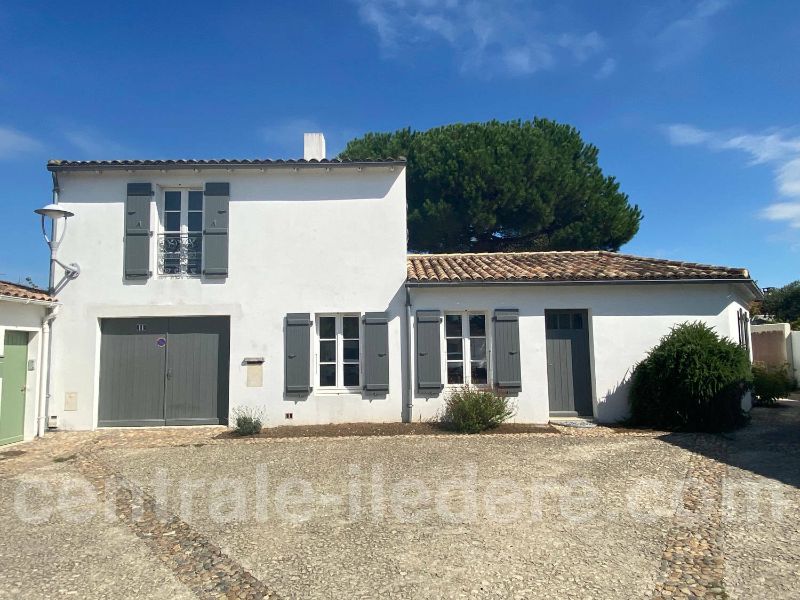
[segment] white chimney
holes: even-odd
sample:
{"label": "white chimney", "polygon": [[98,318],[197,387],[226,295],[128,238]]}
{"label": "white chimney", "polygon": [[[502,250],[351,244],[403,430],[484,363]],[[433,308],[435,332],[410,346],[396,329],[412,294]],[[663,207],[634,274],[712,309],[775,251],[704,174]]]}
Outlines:
{"label": "white chimney", "polygon": [[304,133],[304,160],[311,160],[313,159],[320,160],[327,158],[326,157],[325,139],[323,133]]}

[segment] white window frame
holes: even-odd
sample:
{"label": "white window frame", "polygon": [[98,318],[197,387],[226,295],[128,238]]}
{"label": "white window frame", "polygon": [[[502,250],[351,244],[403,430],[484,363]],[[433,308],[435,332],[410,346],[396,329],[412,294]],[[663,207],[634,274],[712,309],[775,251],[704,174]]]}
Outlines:
{"label": "white window frame", "polygon": [[[156,230],[159,238],[170,233],[176,233],[182,236],[188,235],[189,197],[190,192],[204,193],[203,187],[189,186],[185,187],[177,186],[165,186],[160,188],[160,193],[157,204],[158,222]],[[178,232],[166,231],[166,213],[175,211],[166,211],[166,196],[167,192],[181,192],[180,225]],[[189,274],[185,273],[171,274],[161,273],[159,277],[172,279],[177,278],[201,278],[204,264],[204,244],[201,239],[201,257],[200,272],[196,274]],[[203,196],[203,207],[201,211],[201,226],[199,232],[192,232],[203,236],[205,209],[205,199]],[[155,254],[156,268],[152,271],[158,273],[158,265],[160,248],[157,238]]]}
{"label": "white window frame", "polygon": [[[344,313],[320,313],[315,315],[314,341],[315,385],[316,391],[323,394],[328,393],[358,393],[362,391],[364,377],[363,368],[363,347],[364,331],[361,313],[342,312]],[[336,386],[322,386],[320,380],[320,320],[325,317],[335,317],[336,355]],[[345,386],[343,382],[344,374],[344,367],[343,344],[344,340],[343,333],[343,319],[346,317],[356,318],[358,322],[359,342],[359,359],[358,363],[359,379],[359,386]]]}
{"label": "white window frame", "polygon": [[[479,388],[491,388],[493,380],[492,349],[493,343],[490,310],[445,310],[443,314],[441,333],[441,344],[442,350],[441,354],[442,378],[445,388],[456,388],[466,385],[472,385]],[[471,364],[472,360],[471,343],[469,332],[469,318],[473,315],[484,315],[485,323],[486,357],[487,377],[486,383],[472,384]],[[447,361],[447,344],[446,321],[447,315],[456,315],[461,317],[462,365],[464,383],[448,383]]]}

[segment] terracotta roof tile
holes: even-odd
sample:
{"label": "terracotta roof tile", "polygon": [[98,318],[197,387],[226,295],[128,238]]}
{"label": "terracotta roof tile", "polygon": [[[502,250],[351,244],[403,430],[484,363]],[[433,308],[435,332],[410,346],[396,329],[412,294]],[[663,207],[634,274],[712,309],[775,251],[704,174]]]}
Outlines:
{"label": "terracotta roof tile", "polygon": [[552,251],[546,252],[484,253],[466,254],[410,254],[407,259],[408,282],[415,283],[489,282],[520,281],[543,282],[552,281],[611,281],[646,280],[751,279],[748,270],[741,268],[732,268],[635,256],[605,251]]}
{"label": "terracotta roof tile", "polygon": [[4,296],[29,300],[55,302],[56,300],[45,292],[41,290],[34,288],[4,281],[0,281],[0,299]]}
{"label": "terracotta roof tile", "polygon": [[340,159],[239,159],[235,158],[227,159],[151,159],[89,160],[49,160],[47,164],[47,170],[54,171],[108,169],[170,169],[193,168],[247,168],[291,166],[291,167],[316,166],[334,167],[339,166],[361,166],[404,165],[407,160],[403,157],[396,158],[348,160]]}

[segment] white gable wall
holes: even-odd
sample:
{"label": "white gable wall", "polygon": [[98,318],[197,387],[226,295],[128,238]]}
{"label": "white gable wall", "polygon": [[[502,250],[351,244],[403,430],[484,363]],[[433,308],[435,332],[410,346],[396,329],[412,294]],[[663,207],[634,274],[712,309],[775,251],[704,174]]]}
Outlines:
{"label": "white gable wall", "polygon": [[[68,429],[91,429],[97,424],[99,371],[100,319],[113,317],[229,315],[231,320],[230,406],[264,407],[270,425],[284,424],[284,413],[293,412],[293,423],[400,420],[403,387],[400,358],[403,344],[406,230],[405,221],[405,176],[403,167],[376,166],[362,168],[281,168],[226,170],[59,173],[60,203],[73,213],[59,255],[63,261],[80,263],[81,276],[68,284],[59,297],[64,307],[53,326],[53,381],[50,414],[59,415],[59,426]],[[204,182],[230,182],[229,275],[226,279],[180,279],[157,276],[155,239],[151,251],[152,278],[140,283],[123,279],[124,211],[127,182],[152,182],[155,192],[154,202],[160,199],[163,187],[181,186],[202,189]],[[283,319],[288,312],[358,312],[389,311],[389,342],[392,355],[389,395],[367,399],[359,394],[316,394],[302,400],[284,397]],[[263,387],[246,387],[245,357],[264,356]],[[77,393],[77,410],[64,410],[66,393]],[[158,211],[152,205],[152,231],[157,231]]]}
{"label": "white gable wall", "polygon": [[[733,284],[677,284],[504,285],[477,287],[412,287],[413,310],[436,309],[444,311],[486,311],[490,317],[495,308],[514,308],[519,310],[519,326],[522,388],[516,398],[518,422],[546,423],[549,419],[545,325],[544,310],[549,309],[588,309],[593,399],[595,417],[602,422],[615,422],[627,416],[627,382],[631,369],[673,326],[688,321],[701,321],[738,343],[736,313],[739,308],[747,309]],[[414,421],[430,419],[442,408],[444,393],[431,396],[422,395],[415,388],[413,415]]]}

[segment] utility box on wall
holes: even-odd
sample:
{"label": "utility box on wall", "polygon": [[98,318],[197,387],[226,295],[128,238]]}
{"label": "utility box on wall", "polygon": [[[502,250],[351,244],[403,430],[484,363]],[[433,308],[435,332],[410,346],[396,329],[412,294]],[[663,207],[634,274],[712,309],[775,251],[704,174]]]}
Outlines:
{"label": "utility box on wall", "polygon": [[264,357],[248,357],[242,360],[246,370],[246,387],[263,387],[263,369]]}

